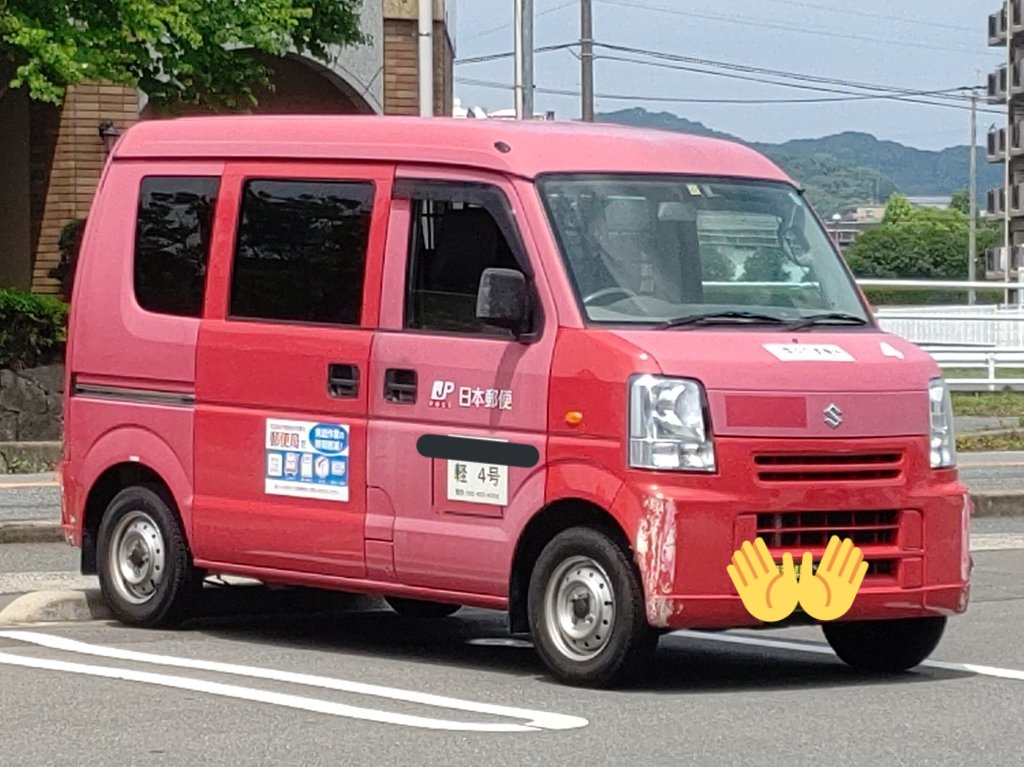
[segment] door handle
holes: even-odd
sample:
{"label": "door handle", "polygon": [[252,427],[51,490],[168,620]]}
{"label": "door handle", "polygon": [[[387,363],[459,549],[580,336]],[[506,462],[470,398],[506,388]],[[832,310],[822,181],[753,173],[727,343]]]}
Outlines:
{"label": "door handle", "polygon": [[412,404],[416,403],[417,387],[417,375],[414,370],[396,369],[387,369],[385,378],[384,397],[387,402],[398,404]]}
{"label": "door handle", "polygon": [[333,363],[328,366],[328,392],[330,397],[350,399],[358,397],[359,383],[359,370],[357,366],[349,364],[341,364]]}

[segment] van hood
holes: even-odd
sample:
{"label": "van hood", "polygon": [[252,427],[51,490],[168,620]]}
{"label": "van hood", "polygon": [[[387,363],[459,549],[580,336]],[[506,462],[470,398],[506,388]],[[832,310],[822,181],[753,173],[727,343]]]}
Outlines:
{"label": "van hood", "polygon": [[900,337],[877,330],[790,332],[702,328],[698,330],[621,331],[615,334],[651,357],[665,375],[698,379],[706,388],[716,434],[749,436],[876,437],[930,434],[930,413],[927,394],[929,381],[941,374],[932,356]]}

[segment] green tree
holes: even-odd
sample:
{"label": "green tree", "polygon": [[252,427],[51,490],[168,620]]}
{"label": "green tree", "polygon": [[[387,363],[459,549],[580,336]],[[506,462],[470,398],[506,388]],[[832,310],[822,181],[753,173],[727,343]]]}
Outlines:
{"label": "green tree", "polygon": [[905,195],[897,193],[891,196],[887,203],[883,220],[883,224],[895,225],[912,219],[915,213],[914,208]]}
{"label": "green tree", "polygon": [[[966,280],[968,276],[969,230],[969,216],[954,208],[945,209],[915,208],[899,200],[892,202],[883,223],[863,233],[845,252],[846,259],[855,275],[861,278],[899,279]],[[962,301],[966,293],[954,291],[898,291],[891,294],[885,291],[868,290],[869,298],[876,303],[937,303]],[[985,250],[1002,245],[1002,234],[998,227],[980,225],[977,231],[977,271],[983,275]]]}
{"label": "green tree", "polygon": [[323,60],[333,47],[366,41],[359,27],[360,0],[91,0],[0,0],[0,71],[6,78],[0,82],[0,97],[11,87],[26,87],[33,99],[59,103],[67,86],[84,81],[108,81],[141,88],[154,104],[187,103],[210,107],[236,108],[245,103],[254,103],[253,88],[268,83],[268,69],[251,52],[281,56],[293,50]]}
{"label": "green tree", "polygon": [[702,275],[704,280],[710,282],[721,282],[734,280],[736,267],[730,258],[718,246],[709,246],[701,249],[702,261]]}
{"label": "green tree", "polygon": [[783,282],[787,280],[787,275],[784,267],[785,253],[777,248],[761,247],[746,259],[741,280],[752,282]]}
{"label": "green tree", "polygon": [[953,194],[949,208],[959,211],[968,216],[970,215],[970,193],[969,189],[963,189]]}

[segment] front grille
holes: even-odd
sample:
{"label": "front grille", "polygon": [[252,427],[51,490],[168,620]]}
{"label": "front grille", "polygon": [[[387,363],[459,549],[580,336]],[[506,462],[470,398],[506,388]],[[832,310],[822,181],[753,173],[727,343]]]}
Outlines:
{"label": "front grille", "polygon": [[896,545],[899,526],[899,511],[840,511],[763,513],[757,515],[757,537],[761,537],[770,548],[825,548],[833,534],[842,540],[848,538],[858,547]]}
{"label": "front grille", "polygon": [[869,566],[865,576],[866,578],[875,577],[892,577],[895,575],[896,561],[888,559],[886,560],[867,560]]}
{"label": "front grille", "polygon": [[838,481],[847,482],[897,479],[901,476],[903,456],[898,452],[875,452],[859,454],[759,454],[754,456],[758,479],[763,482],[774,483]]}

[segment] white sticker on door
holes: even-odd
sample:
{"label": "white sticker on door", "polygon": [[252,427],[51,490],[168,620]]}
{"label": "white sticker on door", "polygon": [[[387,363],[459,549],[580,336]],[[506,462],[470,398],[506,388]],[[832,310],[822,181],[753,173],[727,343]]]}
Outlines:
{"label": "white sticker on door", "polygon": [[[508,466],[456,460],[447,460],[447,479],[446,483],[448,500],[499,506],[506,506],[508,502]],[[488,441],[508,442],[506,440],[488,439]],[[457,438],[460,435],[448,435]]]}
{"label": "white sticker on door", "polygon": [[267,419],[265,451],[265,494],[342,502],[349,501],[349,426],[344,424]]}
{"label": "white sticker on door", "polygon": [[787,361],[855,362],[854,357],[844,349],[834,344],[763,344],[766,350],[780,360]]}

